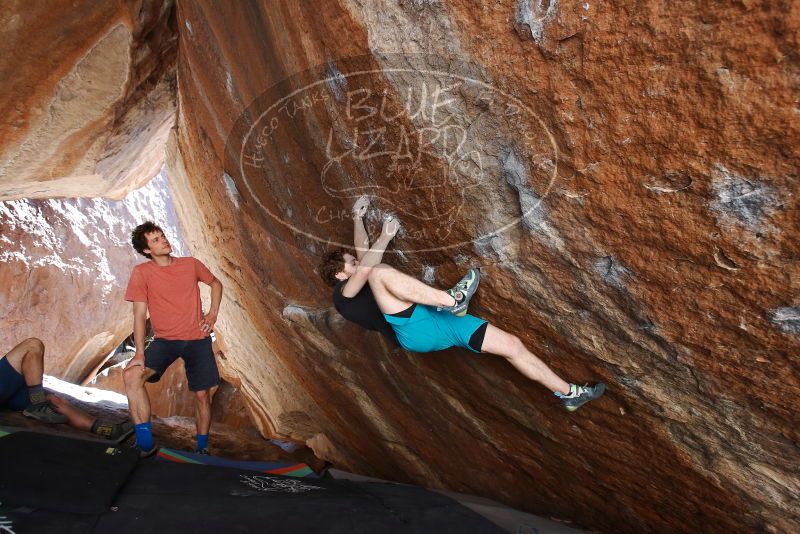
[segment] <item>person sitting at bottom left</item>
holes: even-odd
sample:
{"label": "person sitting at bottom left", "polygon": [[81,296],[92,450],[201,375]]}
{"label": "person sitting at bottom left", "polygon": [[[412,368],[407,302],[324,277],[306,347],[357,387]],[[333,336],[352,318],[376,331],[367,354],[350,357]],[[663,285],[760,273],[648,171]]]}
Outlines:
{"label": "person sitting at bottom left", "polygon": [[132,423],[115,424],[97,418],[72,405],[66,400],[54,395],[47,395],[43,387],[44,356],[45,348],[43,342],[36,338],[30,338],[21,342],[0,359],[0,408],[7,408],[17,411],[22,411],[23,415],[50,424],[67,424],[74,428],[92,433],[108,439],[118,439],[133,431]]}

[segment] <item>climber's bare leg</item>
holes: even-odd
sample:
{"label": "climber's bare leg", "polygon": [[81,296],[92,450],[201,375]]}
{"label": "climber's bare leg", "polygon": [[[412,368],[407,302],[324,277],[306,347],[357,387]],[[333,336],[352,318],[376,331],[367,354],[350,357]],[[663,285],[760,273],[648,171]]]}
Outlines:
{"label": "climber's bare leg", "polygon": [[379,308],[386,314],[392,314],[400,312],[408,308],[414,303],[437,307],[449,307],[455,304],[454,298],[446,292],[432,287],[385,264],[379,264],[372,268],[369,277],[369,284]]}
{"label": "climber's bare leg", "polygon": [[570,385],[556,374],[540,359],[528,350],[518,337],[489,324],[486,331],[482,347],[482,352],[501,356],[505,358],[520,372],[528,378],[540,383],[552,391],[566,394],[570,393]]}

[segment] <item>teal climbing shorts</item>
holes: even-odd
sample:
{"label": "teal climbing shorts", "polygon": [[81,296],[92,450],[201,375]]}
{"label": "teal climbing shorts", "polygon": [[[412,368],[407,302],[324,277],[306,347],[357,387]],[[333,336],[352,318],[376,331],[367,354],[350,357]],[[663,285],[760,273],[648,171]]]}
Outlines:
{"label": "teal climbing shorts", "polygon": [[442,350],[455,346],[465,348],[473,352],[481,352],[470,346],[470,338],[486,321],[477,317],[467,314],[462,317],[458,317],[445,310],[439,312],[433,307],[417,304],[410,317],[400,317],[384,314],[386,321],[390,323],[395,332],[400,345],[407,350],[414,352],[430,352]]}

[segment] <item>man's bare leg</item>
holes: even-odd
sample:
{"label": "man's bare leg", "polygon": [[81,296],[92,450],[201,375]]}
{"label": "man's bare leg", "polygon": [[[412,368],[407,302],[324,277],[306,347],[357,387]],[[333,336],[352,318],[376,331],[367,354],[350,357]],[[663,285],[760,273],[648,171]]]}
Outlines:
{"label": "man's bare leg", "polygon": [[196,427],[198,435],[206,435],[209,433],[211,422],[211,404],[214,388],[210,388],[205,390],[196,391]]}
{"label": "man's bare leg", "polygon": [[23,376],[24,383],[28,390],[28,406],[24,408],[23,414],[49,424],[67,423],[67,419],[53,408],[43,387],[44,353],[44,345],[42,341],[36,338],[29,338],[20,343],[11,350],[6,357],[7,360],[14,369]]}
{"label": "man's bare leg", "polygon": [[57,412],[66,417],[68,425],[79,430],[89,432],[107,439],[118,439],[131,432],[133,427],[132,423],[128,422],[117,424],[105,421],[87,413],[75,406],[74,406],[67,400],[51,394],[48,399],[54,407]]}
{"label": "man's bare leg", "polygon": [[386,314],[392,314],[400,312],[406,309],[414,303],[438,307],[449,307],[455,304],[454,298],[445,291],[434,288],[385,264],[377,264],[371,271],[369,277],[369,284],[379,308]]}
{"label": "man's bare leg", "polygon": [[66,400],[54,395],[47,397],[58,412],[67,417],[67,424],[74,428],[85,431],[90,432],[97,418],[87,413],[72,405]]}
{"label": "man's bare leg", "polygon": [[36,338],[30,338],[23,341],[16,346],[6,355],[6,359],[16,371],[23,375],[26,385],[31,386],[41,384],[43,379],[44,353],[44,345],[42,341]]}
{"label": "man's bare leg", "polygon": [[486,331],[482,347],[482,352],[497,355],[504,357],[519,371],[528,378],[540,383],[555,393],[570,394],[570,384],[559,377],[542,361],[525,347],[519,338],[489,324]]}
{"label": "man's bare leg", "polygon": [[145,388],[145,382],[149,378],[156,372],[152,369],[137,365],[125,369],[123,376],[131,416],[135,424],[140,424],[149,422],[151,417],[149,397]]}

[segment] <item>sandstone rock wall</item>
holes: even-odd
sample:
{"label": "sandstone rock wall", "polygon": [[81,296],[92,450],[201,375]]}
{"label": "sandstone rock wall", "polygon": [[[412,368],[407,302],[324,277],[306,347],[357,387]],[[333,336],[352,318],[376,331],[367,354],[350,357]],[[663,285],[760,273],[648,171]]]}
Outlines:
{"label": "sandstone rock wall", "polygon": [[[219,329],[226,335],[228,362],[257,406],[262,429],[307,440],[316,452],[351,470],[433,486],[482,493],[535,512],[571,518],[582,525],[610,531],[789,530],[797,526],[798,473],[797,422],[797,272],[798,10],[763,4],[496,2],[334,2],[207,4],[178,1],[178,132],[168,159],[191,249],[218,258],[212,270],[225,282],[226,296]],[[410,273],[447,287],[467,265],[483,265],[486,275],[473,311],[512,331],[570,381],[602,379],[611,387],[605,399],[571,417],[564,414],[553,398],[498,359],[459,352],[418,356],[391,350],[380,338],[340,323],[313,269],[326,239],[346,244],[352,237],[347,213],[355,195],[373,194],[372,231],[383,211],[399,214],[405,226],[394,260]],[[458,71],[467,79],[438,103],[453,130],[418,109],[449,81],[441,72]],[[382,93],[392,96],[386,115],[376,115]],[[465,134],[456,151],[447,142],[452,131]],[[503,108],[482,89],[488,87],[505,102]],[[401,97],[409,93],[411,106],[403,113]],[[296,100],[279,100],[297,89]]]}
{"label": "sandstone rock wall", "polygon": [[3,53],[0,59],[0,166],[0,199],[68,197],[102,197],[120,199],[128,192],[142,186],[160,171],[164,160],[163,145],[174,120],[175,103],[174,68],[177,35],[172,27],[174,2],[159,0],[124,0],[70,2],[54,0],[28,2],[15,0],[4,4],[0,19],[0,33]]}
{"label": "sandstone rock wall", "polygon": [[[120,202],[102,200],[98,197],[119,198],[151,181],[162,169],[166,136],[174,123],[176,38],[173,2],[156,0],[93,2],[42,1],[38,2],[5,2],[0,17],[0,116],[0,200],[0,243],[3,316],[1,341],[4,351],[25,337],[39,336],[47,346],[46,372],[71,381],[81,381],[131,330],[130,305],[121,300],[131,268],[138,261],[128,242],[131,229],[145,218],[158,218],[176,239],[180,234],[165,179],[159,179]],[[88,197],[83,199],[41,200],[54,197]]]}
{"label": "sandstone rock wall", "polygon": [[[800,299],[798,277],[798,51],[800,7],[789,3],[622,2],[369,0],[198,2],[94,2],[11,4],[0,15],[4,52],[0,57],[0,166],[1,198],[122,195],[157,172],[165,137],[169,179],[188,250],[205,261],[226,287],[218,328],[222,373],[241,390],[262,434],[305,441],[319,456],[353,472],[490,496],[520,508],[604,531],[797,531],[800,490],[797,403]],[[95,201],[18,201],[2,203],[4,344],[32,334],[48,344],[48,372],[75,381],[86,375],[124,334],[129,314],[120,297],[133,259],[125,239],[138,214]],[[568,416],[555,399],[500,359],[458,351],[410,355],[340,319],[314,269],[326,245],[351,240],[350,204],[365,192],[374,198],[367,225],[374,236],[384,213],[398,214],[404,225],[388,260],[430,283],[448,287],[472,264],[486,273],[472,311],[513,332],[565,378],[578,382],[602,378],[610,386],[606,398]],[[178,115],[173,133],[171,77],[177,32]]]}

